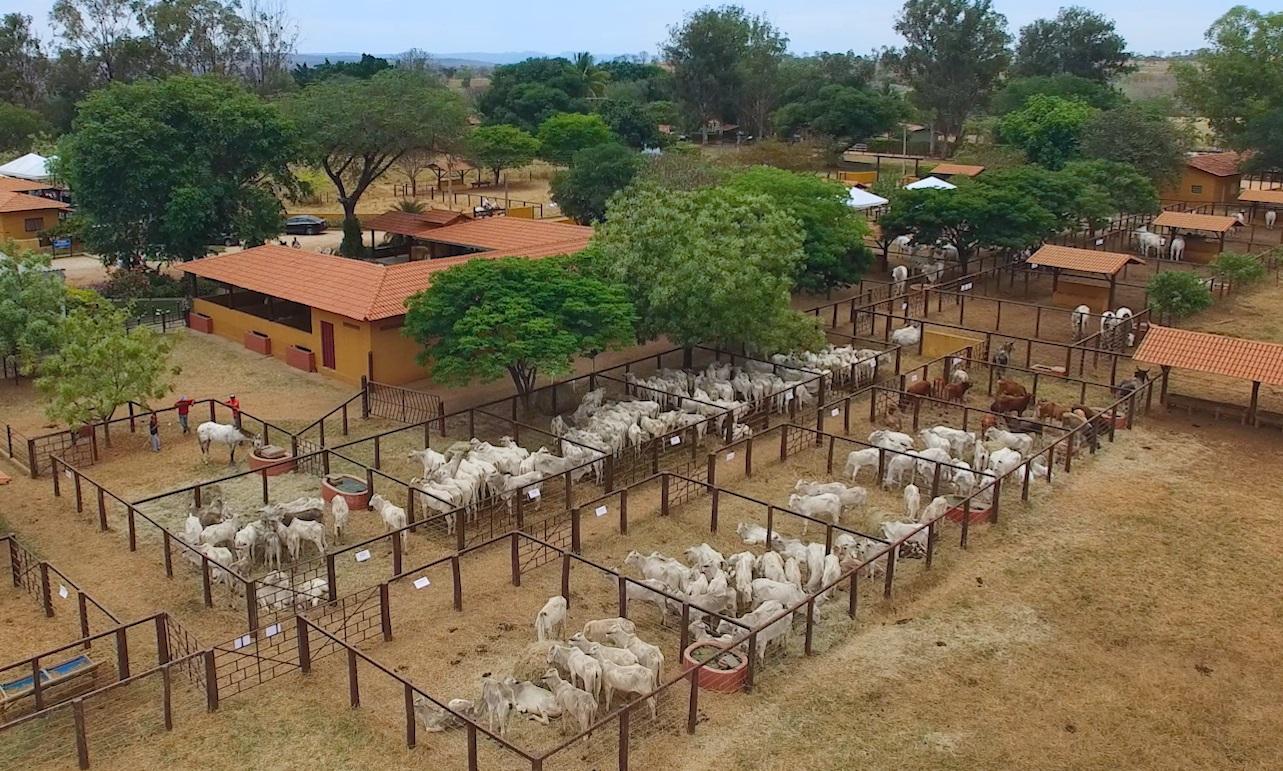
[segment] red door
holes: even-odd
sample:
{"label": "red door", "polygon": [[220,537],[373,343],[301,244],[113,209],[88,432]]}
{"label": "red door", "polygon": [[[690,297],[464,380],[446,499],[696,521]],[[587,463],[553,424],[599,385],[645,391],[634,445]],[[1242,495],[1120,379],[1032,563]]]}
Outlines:
{"label": "red door", "polygon": [[322,360],[322,365],[327,368],[332,369],[336,369],[335,354],[335,349],[334,326],[331,322],[321,321],[321,328]]}

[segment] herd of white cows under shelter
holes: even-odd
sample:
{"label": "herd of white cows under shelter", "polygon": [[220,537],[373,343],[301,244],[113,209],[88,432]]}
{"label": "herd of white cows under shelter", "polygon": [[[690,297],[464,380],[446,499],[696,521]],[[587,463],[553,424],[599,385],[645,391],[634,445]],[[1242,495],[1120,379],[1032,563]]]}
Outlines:
{"label": "herd of white cows under shelter", "polygon": [[[998,296],[1027,279],[1006,266],[982,267],[973,275],[941,271],[928,286],[862,285],[852,298],[815,309],[831,343],[823,350],[763,358],[699,347],[672,350],[471,408],[402,421],[381,416],[367,389],[302,432],[243,414],[245,456],[276,444],[288,453],[170,488],[127,497],[108,460],[95,467],[67,455],[54,459],[50,485],[78,515],[68,528],[105,531],[145,567],[139,580],[171,580],[188,588],[197,612],[219,614],[238,626],[234,639],[202,645],[170,615],[157,616],[152,638],[131,627],[86,650],[81,637],[10,669],[0,758],[85,766],[114,747],[102,737],[108,714],[150,711],[165,718],[150,730],[181,730],[224,701],[309,686],[376,717],[370,730],[441,765],[477,767],[643,767],[672,743],[734,723],[739,702],[801,657],[818,655],[877,616],[884,599],[916,588],[929,571],[948,571],[1042,498],[1057,495],[1062,474],[1092,473],[1091,457],[1122,438],[1150,409],[1161,384],[1129,359],[1150,324],[1147,311],[1102,313]],[[44,602],[59,589],[34,579],[14,582]],[[33,661],[48,669],[25,686],[36,698],[15,697]],[[227,407],[209,402],[212,422],[231,423]]]}

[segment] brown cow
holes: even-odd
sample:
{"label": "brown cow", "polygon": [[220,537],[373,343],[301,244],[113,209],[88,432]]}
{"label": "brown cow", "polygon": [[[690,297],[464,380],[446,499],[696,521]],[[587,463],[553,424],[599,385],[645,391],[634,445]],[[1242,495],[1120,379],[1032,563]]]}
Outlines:
{"label": "brown cow", "polygon": [[959,383],[949,383],[944,386],[945,397],[949,402],[965,403],[965,395],[967,391],[972,385],[970,381],[964,381]]}
{"label": "brown cow", "polygon": [[914,402],[918,401],[924,397],[932,396],[932,383],[924,380],[920,380],[908,385],[905,390],[905,395],[901,401],[901,406],[905,407]]}
{"label": "brown cow", "polygon": [[1063,406],[1049,400],[1038,400],[1037,407],[1037,418],[1040,420],[1045,418],[1055,420],[1059,422],[1062,415],[1068,410]]}
{"label": "brown cow", "polygon": [[1003,379],[999,379],[997,385],[997,392],[995,395],[999,397],[1004,396],[1009,396],[1020,397],[1028,395],[1027,389],[1020,383],[1014,380]]}
{"label": "brown cow", "polygon": [[995,428],[998,424],[998,420],[996,416],[988,414],[984,414],[981,419],[981,436],[990,428]]}
{"label": "brown cow", "polygon": [[990,407],[991,411],[1004,414],[1014,412],[1018,415],[1022,415],[1023,411],[1028,408],[1032,400],[1031,396],[1027,394],[1023,396],[1015,396],[1001,395],[997,397]]}

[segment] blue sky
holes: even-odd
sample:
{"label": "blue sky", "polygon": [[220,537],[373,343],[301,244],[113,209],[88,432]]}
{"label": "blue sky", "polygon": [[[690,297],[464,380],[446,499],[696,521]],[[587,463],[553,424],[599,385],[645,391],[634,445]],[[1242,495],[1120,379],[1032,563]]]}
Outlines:
{"label": "blue sky", "polygon": [[[485,2],[408,2],[404,0],[368,0],[355,4],[347,0],[289,0],[292,13],[301,21],[300,52],[358,51],[398,52],[414,46],[437,53],[468,51],[500,52],[533,50],[553,53],[576,50],[610,53],[654,52],[668,26],[702,4],[685,0],[654,0],[622,3],[582,0],[542,3],[529,0],[489,0]],[[899,42],[891,27],[900,4],[889,0],[758,0],[741,3],[754,12],[763,13],[789,35],[794,52],[852,49],[859,52]],[[1136,53],[1199,48],[1208,25],[1233,4],[1198,0],[1135,0],[1111,3],[1089,0],[1076,3],[1112,15]],[[994,0],[999,11],[1007,15],[1013,32],[1034,18],[1053,15],[1063,3],[1052,0]],[[33,15],[45,30],[51,0],[8,0],[5,8]],[[1283,10],[1283,1],[1253,4],[1262,10]]]}

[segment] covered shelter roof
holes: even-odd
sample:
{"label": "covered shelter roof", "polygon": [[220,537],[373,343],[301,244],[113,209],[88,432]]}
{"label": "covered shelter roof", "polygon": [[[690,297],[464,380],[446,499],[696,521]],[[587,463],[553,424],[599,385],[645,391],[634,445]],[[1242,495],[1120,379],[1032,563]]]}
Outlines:
{"label": "covered shelter roof", "polygon": [[1044,266],[1058,269],[1100,274],[1111,277],[1115,276],[1129,264],[1145,264],[1145,261],[1131,254],[1091,250],[1049,244],[1043,246],[1025,261],[1033,267]]}
{"label": "covered shelter roof", "polygon": [[984,171],[986,167],[981,165],[977,165],[950,163],[941,163],[932,168],[929,173],[933,175],[940,175],[974,177],[978,175]]}
{"label": "covered shelter roof", "polygon": [[854,209],[859,210],[874,208],[885,205],[889,203],[888,199],[865,190],[858,187],[851,187],[848,193],[848,206]]}
{"label": "covered shelter roof", "polygon": [[471,219],[467,214],[450,210],[430,209],[423,212],[409,212],[393,210],[362,220],[362,229],[373,230],[394,234],[414,237],[424,232]]}
{"label": "covered shelter roof", "polygon": [[455,257],[386,265],[275,245],[267,245],[238,252],[221,254],[183,264],[180,268],[186,273],[301,304],[360,321],[374,321],[404,315],[406,299],[430,286],[433,274],[472,260],[517,257],[539,259],[581,251],[591,238],[592,228],[499,217],[427,231],[434,240],[438,232],[477,225],[489,226],[471,231],[462,231],[471,242],[463,244],[489,250]]}
{"label": "covered shelter roof", "polygon": [[47,180],[50,175],[48,166],[50,159],[35,153],[29,153],[0,166],[0,175],[30,180],[41,181]]}
{"label": "covered shelter roof", "polygon": [[1283,189],[1261,190],[1263,189],[1251,189],[1241,191],[1238,197],[1239,202],[1256,203],[1262,203],[1278,205],[1283,205]]}
{"label": "covered shelter roof", "polygon": [[20,192],[6,191],[0,190],[0,213],[6,213],[55,209],[66,211],[72,209],[69,205],[63,202],[43,197],[30,195]]}
{"label": "covered shelter roof", "polygon": [[1283,387],[1283,344],[1245,339],[1169,327],[1151,325],[1143,340],[1133,355],[1133,359],[1143,363],[1190,370]]}
{"label": "covered shelter roof", "polygon": [[929,176],[905,186],[905,189],[914,190],[930,189],[949,190],[954,190],[958,187],[953,184],[935,177]]}
{"label": "covered shelter roof", "polygon": [[1241,224],[1235,217],[1226,215],[1209,215],[1186,212],[1164,211],[1152,222],[1153,226],[1192,230],[1199,230],[1222,234]]}

